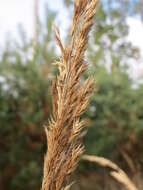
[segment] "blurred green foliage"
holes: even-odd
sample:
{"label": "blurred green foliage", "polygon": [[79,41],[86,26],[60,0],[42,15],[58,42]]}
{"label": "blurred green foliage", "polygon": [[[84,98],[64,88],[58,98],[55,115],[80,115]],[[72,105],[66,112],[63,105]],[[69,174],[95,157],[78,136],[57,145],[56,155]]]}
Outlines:
{"label": "blurred green foliage", "polygon": [[21,43],[14,43],[8,42],[5,50],[2,55],[0,63],[0,139],[0,177],[1,185],[0,189],[31,189],[33,188],[40,189],[42,174],[42,168],[44,152],[44,144],[43,139],[45,139],[43,126],[48,120],[51,104],[49,90],[53,71],[52,64],[56,52],[55,47],[51,42],[53,34],[52,35],[51,25],[54,18],[54,14],[49,12],[46,21],[47,21],[39,33],[39,37],[37,46],[34,53],[32,43],[27,41],[25,34],[21,31]]}
{"label": "blurred green foliage", "polygon": [[[46,147],[45,135],[43,125],[47,122],[51,112],[50,84],[54,74],[56,73],[54,66],[51,64],[57,55],[51,24],[56,15],[48,10],[45,26],[40,23],[37,47],[36,47],[34,53],[32,43],[27,40],[23,31],[21,34],[21,43],[8,43],[1,57],[0,64],[0,156],[0,189],[4,190],[33,189],[40,189],[43,166],[43,158]],[[126,165],[126,169],[131,169],[124,155],[128,155],[136,169],[141,169],[143,156],[141,152],[143,147],[142,143],[143,133],[143,104],[142,100],[143,92],[143,84],[137,84],[128,73],[128,69],[131,59],[136,60],[139,56],[138,50],[125,40],[128,33],[128,28],[125,22],[125,15],[120,14],[120,9],[112,8],[109,13],[109,7],[101,4],[98,8],[95,20],[95,25],[90,38],[87,54],[87,58],[89,61],[89,70],[85,74],[85,78],[92,74],[96,79],[96,91],[91,99],[90,105],[84,117],[88,119],[88,133],[85,142],[86,152],[106,156],[120,162],[120,164]],[[67,1],[69,6],[71,1]],[[85,170],[88,166],[84,165]]]}
{"label": "blurred green foliage", "polygon": [[[130,60],[135,60],[139,57],[139,53],[137,49],[132,46],[126,39],[128,32],[128,28],[126,24],[124,19],[124,15],[120,15],[120,10],[111,9],[110,13],[108,13],[108,9],[104,10],[102,6],[99,6],[96,16],[95,25],[95,31],[93,31],[93,35],[89,44],[88,57],[92,64],[89,68],[88,74],[95,76],[96,80],[96,92],[93,97],[88,111],[86,117],[90,119],[90,127],[93,127],[89,130],[89,134],[87,137],[87,152],[92,153],[109,156],[113,158],[114,153],[117,154],[117,151],[113,152],[113,150],[119,146],[121,148],[126,150],[124,151],[129,151],[127,145],[132,143],[136,143],[141,140],[138,135],[142,134],[143,124],[143,112],[142,114],[143,104],[137,102],[141,102],[141,100],[143,93],[143,85],[137,85],[136,82],[130,74],[129,69]],[[89,146],[92,141],[93,146]]]}

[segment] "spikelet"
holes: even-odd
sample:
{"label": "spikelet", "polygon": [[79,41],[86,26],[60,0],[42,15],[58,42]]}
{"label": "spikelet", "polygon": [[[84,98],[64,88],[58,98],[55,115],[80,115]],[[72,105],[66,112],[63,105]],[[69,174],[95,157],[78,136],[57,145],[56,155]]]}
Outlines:
{"label": "spikelet", "polygon": [[48,126],[46,127],[47,143],[47,152],[45,156],[44,163],[44,173],[42,185],[42,190],[66,190],[70,189],[69,178],[71,174],[76,167],[79,159],[83,151],[83,146],[81,140],[83,135],[84,121],[80,121],[80,116],[85,110],[88,104],[89,99],[93,90],[93,78],[88,78],[85,82],[81,82],[80,78],[87,67],[87,63],[84,59],[84,55],[86,48],[88,40],[88,34],[92,26],[97,0],[74,0],[74,9],[72,25],[71,40],[69,44],[66,48],[62,44],[59,31],[55,25],[55,34],[57,43],[61,50],[61,58],[55,64],[57,65],[59,72],[58,76],[53,80],[51,91],[53,106],[53,116],[50,121]]}

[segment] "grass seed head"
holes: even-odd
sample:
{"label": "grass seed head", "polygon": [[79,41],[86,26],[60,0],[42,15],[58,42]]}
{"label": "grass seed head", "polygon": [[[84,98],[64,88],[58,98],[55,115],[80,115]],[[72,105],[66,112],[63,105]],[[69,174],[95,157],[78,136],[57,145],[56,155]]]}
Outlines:
{"label": "grass seed head", "polygon": [[54,25],[55,31],[55,35],[57,43],[60,48],[61,52],[61,58],[56,62],[59,72],[58,76],[53,80],[51,91],[53,107],[53,115],[46,129],[47,141],[47,151],[45,156],[44,165],[44,173],[42,185],[42,190],[66,190],[70,189],[69,180],[70,175],[74,171],[76,167],[80,157],[83,151],[83,146],[81,142],[84,132],[84,121],[80,120],[80,115],[84,112],[88,105],[89,99],[93,91],[93,79],[89,77],[86,81],[82,82],[81,78],[88,65],[84,58],[84,54],[87,46],[88,40],[88,35],[91,28],[93,24],[93,19],[97,2],[97,0],[74,0],[74,10],[72,22],[71,40],[65,49],[60,37],[60,32],[56,25]]}

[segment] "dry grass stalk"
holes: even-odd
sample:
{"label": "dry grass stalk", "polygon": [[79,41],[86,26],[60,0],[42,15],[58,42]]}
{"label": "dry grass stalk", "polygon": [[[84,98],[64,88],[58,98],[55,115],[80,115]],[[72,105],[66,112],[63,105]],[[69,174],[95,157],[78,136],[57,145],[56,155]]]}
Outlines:
{"label": "dry grass stalk", "polygon": [[129,178],[125,172],[116,165],[116,164],[109,160],[102,157],[88,155],[84,155],[83,158],[83,160],[86,160],[91,162],[95,162],[101,166],[105,167],[109,167],[113,170],[110,173],[110,175],[114,178],[120,183],[128,190],[138,190],[136,186],[134,184]]}
{"label": "dry grass stalk", "polygon": [[[70,189],[69,181],[69,177],[73,171],[76,167],[78,161],[83,151],[83,147],[81,143],[81,139],[83,135],[84,121],[80,121],[80,116],[85,110],[88,104],[90,96],[93,91],[93,78],[88,78],[85,82],[81,82],[80,78],[87,67],[87,63],[84,59],[84,55],[86,48],[88,40],[88,34],[93,24],[93,19],[97,2],[97,0],[74,0],[74,11],[72,25],[71,40],[68,46],[64,47],[61,41],[59,31],[55,25],[55,34],[57,42],[61,50],[62,55],[60,59],[55,63],[58,67],[59,71],[59,75],[53,80],[52,90],[51,88],[53,107],[53,116],[50,121],[49,126],[46,127],[47,143],[47,152],[45,156],[44,165],[44,175],[42,185],[42,190],[66,190]],[[78,25],[81,23],[81,26]]]}

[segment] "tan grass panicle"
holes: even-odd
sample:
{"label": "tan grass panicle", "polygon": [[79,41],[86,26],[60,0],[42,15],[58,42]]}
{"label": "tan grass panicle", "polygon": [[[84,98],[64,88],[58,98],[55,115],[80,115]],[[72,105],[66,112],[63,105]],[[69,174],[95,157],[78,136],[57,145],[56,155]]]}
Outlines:
{"label": "tan grass panicle", "polygon": [[88,65],[84,58],[84,54],[87,46],[88,40],[88,35],[91,28],[93,24],[93,19],[97,2],[97,0],[74,0],[74,11],[73,15],[72,24],[71,39],[68,45],[65,48],[60,37],[60,33],[57,27],[55,25],[55,32],[56,40],[61,50],[61,58],[54,63],[57,65],[59,72],[58,76],[53,80],[53,84],[51,90],[52,99],[53,105],[53,114],[48,126],[46,127],[47,143],[47,152],[45,156],[44,163],[44,173],[42,185],[42,190],[66,190],[70,189],[69,177],[76,167],[79,159],[83,151],[83,146],[81,140],[83,135],[84,121],[80,119],[81,114],[85,111],[86,107],[87,107],[90,96],[93,91],[93,86],[94,80],[91,78],[89,78],[83,82],[80,80],[83,73],[86,69]]}
{"label": "tan grass panicle", "polygon": [[124,186],[126,190],[138,190],[134,183],[131,180],[123,170],[116,165],[116,164],[109,160],[103,157],[96,156],[92,155],[85,155],[83,156],[83,160],[84,160],[97,163],[98,164],[103,167],[110,167],[111,169],[110,174],[113,178]]}

